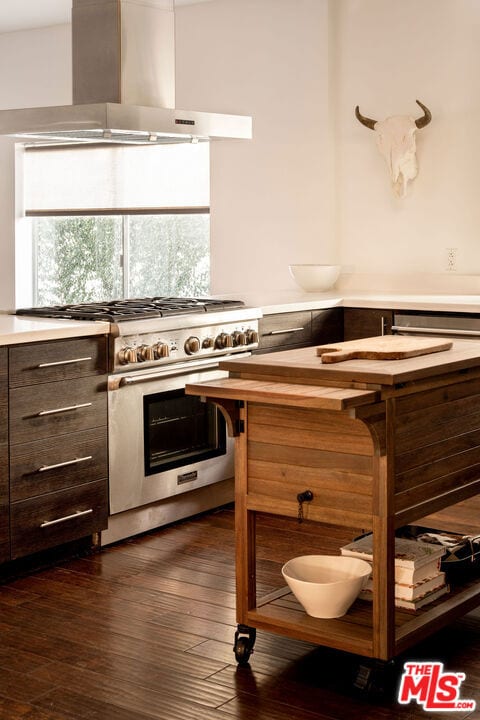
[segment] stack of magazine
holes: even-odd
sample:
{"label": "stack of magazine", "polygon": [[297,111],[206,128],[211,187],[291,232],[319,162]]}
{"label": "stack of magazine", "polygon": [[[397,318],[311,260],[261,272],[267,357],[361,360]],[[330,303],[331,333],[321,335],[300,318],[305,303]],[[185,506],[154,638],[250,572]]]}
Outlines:
{"label": "stack of magazine", "polygon": [[[445,578],[445,573],[440,570],[441,559],[445,552],[445,547],[438,545],[418,542],[410,539],[395,537],[395,606],[403,608],[416,610],[440,597],[449,591]],[[370,533],[341,548],[341,555],[357,557],[372,562],[373,558],[373,537]],[[373,599],[372,591],[373,585],[371,578],[360,595],[361,599]]]}

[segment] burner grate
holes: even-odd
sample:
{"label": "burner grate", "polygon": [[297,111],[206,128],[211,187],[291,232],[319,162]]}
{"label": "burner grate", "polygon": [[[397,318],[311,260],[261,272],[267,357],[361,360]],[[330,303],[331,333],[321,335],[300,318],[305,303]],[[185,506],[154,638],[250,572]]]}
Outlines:
{"label": "burner grate", "polygon": [[97,320],[115,322],[181,315],[194,313],[217,312],[245,306],[242,301],[232,300],[219,300],[211,298],[184,298],[159,296],[155,297],[138,298],[101,302],[84,303],[67,305],[57,305],[45,307],[23,308],[16,311],[17,315],[31,315],[43,317],[96,321]]}

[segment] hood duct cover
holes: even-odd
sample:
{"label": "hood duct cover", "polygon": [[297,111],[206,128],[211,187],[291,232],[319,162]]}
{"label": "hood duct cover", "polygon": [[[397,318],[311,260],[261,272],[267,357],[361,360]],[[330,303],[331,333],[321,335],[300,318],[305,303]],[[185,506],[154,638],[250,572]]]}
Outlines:
{"label": "hood duct cover", "polygon": [[252,135],[251,117],[191,111],[175,109],[175,22],[173,0],[72,0],[72,82],[73,102],[72,106],[58,106],[0,111],[0,134],[12,136],[29,143],[85,143],[100,142],[130,144],[153,144],[203,141],[218,138],[250,139]]}

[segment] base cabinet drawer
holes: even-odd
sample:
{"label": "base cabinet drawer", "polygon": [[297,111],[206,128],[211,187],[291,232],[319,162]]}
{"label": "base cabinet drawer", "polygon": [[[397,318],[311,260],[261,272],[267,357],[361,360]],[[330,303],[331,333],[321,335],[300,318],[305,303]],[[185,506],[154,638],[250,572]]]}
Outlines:
{"label": "base cabinet drawer", "polygon": [[106,364],[107,342],[105,337],[101,336],[34,343],[30,345],[23,345],[10,348],[9,355],[9,387],[16,387],[60,380],[67,380],[78,377],[105,373]]}
{"label": "base cabinet drawer", "polygon": [[107,480],[105,479],[58,492],[11,504],[11,535],[12,559],[14,559],[87,536],[106,528],[108,524],[108,513]]}
{"label": "base cabinet drawer", "polygon": [[93,376],[84,378],[78,378],[67,383],[61,382],[46,383],[39,386],[14,388],[10,390],[10,441],[12,445],[79,431],[105,424],[107,409],[106,380]]}
{"label": "base cabinet drawer", "polygon": [[93,481],[107,477],[108,471],[107,446],[107,433],[106,426],[64,436],[60,441],[57,437],[12,446],[10,456],[10,499],[14,502],[61,490],[81,484],[87,479]]}

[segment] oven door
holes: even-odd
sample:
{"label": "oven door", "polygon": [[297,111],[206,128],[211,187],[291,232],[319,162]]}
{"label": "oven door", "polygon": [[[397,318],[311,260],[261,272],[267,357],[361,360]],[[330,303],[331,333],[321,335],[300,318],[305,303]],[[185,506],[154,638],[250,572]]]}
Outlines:
{"label": "oven door", "polygon": [[233,477],[234,472],[233,451],[233,439],[227,436],[224,418],[221,413],[212,403],[202,403],[197,397],[184,395],[185,384],[219,379],[227,376],[226,372],[218,369],[218,362],[207,359],[201,359],[157,369],[129,372],[109,377],[109,451],[110,513],[113,514],[148,504]]}

